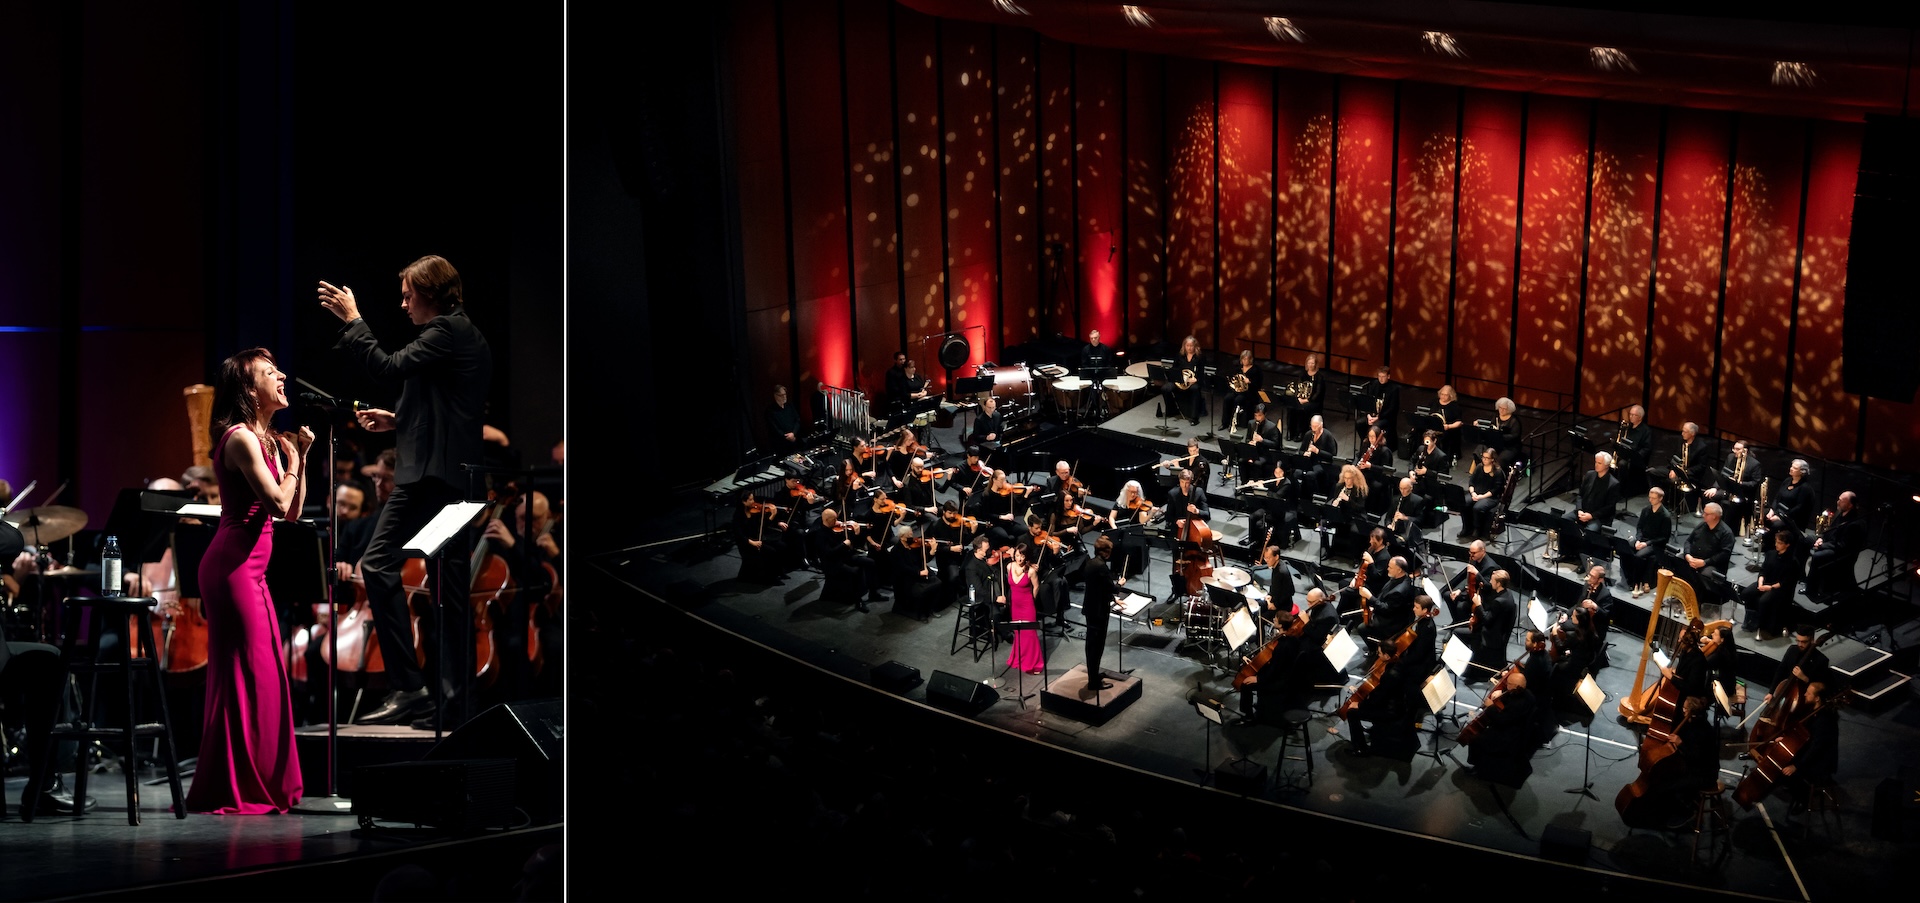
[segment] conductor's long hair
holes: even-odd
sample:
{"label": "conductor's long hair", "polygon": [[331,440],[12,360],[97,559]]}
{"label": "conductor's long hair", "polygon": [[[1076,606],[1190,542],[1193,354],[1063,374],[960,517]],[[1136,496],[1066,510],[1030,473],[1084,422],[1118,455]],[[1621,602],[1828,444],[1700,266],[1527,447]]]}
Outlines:
{"label": "conductor's long hair", "polygon": [[264,359],[277,367],[277,362],[271,352],[262,346],[235,353],[223,362],[216,385],[212,411],[213,418],[210,428],[210,437],[214,448],[218,448],[222,437],[230,427],[236,424],[252,424],[258,416],[251,367],[256,360]]}

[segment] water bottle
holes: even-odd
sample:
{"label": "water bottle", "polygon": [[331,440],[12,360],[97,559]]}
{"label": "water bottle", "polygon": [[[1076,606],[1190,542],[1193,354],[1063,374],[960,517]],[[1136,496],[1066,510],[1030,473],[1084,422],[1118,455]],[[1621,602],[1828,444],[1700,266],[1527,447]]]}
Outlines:
{"label": "water bottle", "polygon": [[113,597],[122,595],[122,557],[116,536],[108,536],[106,541],[101,560],[101,592],[103,596]]}

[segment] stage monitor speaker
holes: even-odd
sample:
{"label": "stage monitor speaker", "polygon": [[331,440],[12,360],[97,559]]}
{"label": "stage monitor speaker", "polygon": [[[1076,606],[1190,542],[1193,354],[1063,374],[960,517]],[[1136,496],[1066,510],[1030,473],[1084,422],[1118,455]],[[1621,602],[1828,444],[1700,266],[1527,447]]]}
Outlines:
{"label": "stage monitor speaker", "polygon": [[922,682],[919,670],[895,660],[891,660],[871,668],[869,681],[875,686],[896,693],[903,693]]}
{"label": "stage monitor speaker", "polygon": [[1912,249],[1920,238],[1920,152],[1920,127],[1914,119],[1893,116],[1867,115],[1855,192],[1847,257],[1847,274],[1843,313],[1842,383],[1846,392],[1911,404],[1920,385],[1920,369],[1911,366],[1911,337],[1920,326],[1920,297],[1916,297],[1911,273]]}
{"label": "stage monitor speaker", "polygon": [[1541,854],[1544,858],[1579,865],[1586,865],[1591,844],[1591,832],[1583,829],[1575,829],[1550,823],[1543,829],[1541,837]]}
{"label": "stage monitor speaker", "polygon": [[977,714],[993,704],[998,698],[994,690],[981,682],[967,679],[954,674],[936,669],[933,673],[927,687],[927,702],[935,707],[968,714]]}
{"label": "stage monitor speaker", "polygon": [[516,762],[515,803],[536,824],[552,824],[562,816],[562,778],[564,715],[560,699],[546,699],[500,704],[486,710],[442,739],[425,757],[428,761],[498,758],[510,758]]}

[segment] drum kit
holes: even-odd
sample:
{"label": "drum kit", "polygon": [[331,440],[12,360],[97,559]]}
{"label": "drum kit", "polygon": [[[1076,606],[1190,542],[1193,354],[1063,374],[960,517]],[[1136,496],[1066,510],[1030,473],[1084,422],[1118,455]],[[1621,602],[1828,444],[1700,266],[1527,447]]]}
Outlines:
{"label": "drum kit", "polygon": [[[1247,611],[1244,605],[1233,610],[1224,609],[1202,595],[1188,598],[1183,621],[1189,642],[1211,644],[1224,640],[1223,628],[1236,612]],[[1260,591],[1246,570],[1231,566],[1214,567],[1213,573],[1200,580],[1205,585],[1242,596],[1249,596],[1249,591],[1256,593]]]}
{"label": "drum kit", "polygon": [[[39,550],[36,576],[50,580],[95,577],[100,573],[97,567],[76,567],[71,564],[71,551],[67,563],[58,567],[46,548],[51,544],[71,537],[87,527],[88,515],[81,509],[64,506],[47,505],[41,507],[15,510],[6,514],[4,520],[16,528],[29,545]],[[34,613],[20,596],[5,599],[0,615],[7,622],[10,635],[20,638],[41,634]],[[50,598],[49,593],[66,593],[66,589],[49,590],[43,587],[37,597]]]}

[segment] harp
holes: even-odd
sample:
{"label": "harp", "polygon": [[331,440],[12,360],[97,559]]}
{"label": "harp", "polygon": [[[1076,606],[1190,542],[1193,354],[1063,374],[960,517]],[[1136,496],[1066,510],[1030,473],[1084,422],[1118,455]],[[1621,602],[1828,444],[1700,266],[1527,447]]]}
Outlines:
{"label": "harp", "polygon": [[1654,686],[1648,686],[1646,680],[1651,653],[1656,644],[1670,659],[1677,657],[1677,644],[1688,624],[1700,616],[1700,606],[1691,586],[1675,576],[1671,570],[1661,569],[1658,573],[1658,581],[1632,691],[1620,700],[1618,706],[1619,713],[1630,721],[1645,724],[1651,720],[1648,711],[1652,704],[1652,695],[1659,682],[1656,669]]}
{"label": "harp", "polygon": [[201,466],[211,466],[211,456],[213,439],[210,433],[214,388],[208,385],[197,384],[183,389],[188,418],[193,464]]}

